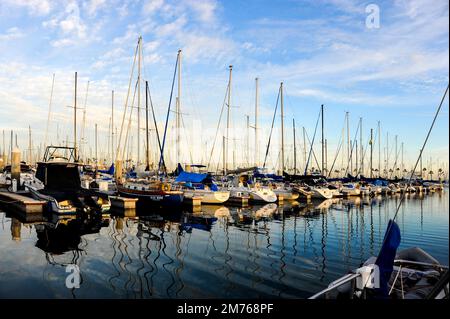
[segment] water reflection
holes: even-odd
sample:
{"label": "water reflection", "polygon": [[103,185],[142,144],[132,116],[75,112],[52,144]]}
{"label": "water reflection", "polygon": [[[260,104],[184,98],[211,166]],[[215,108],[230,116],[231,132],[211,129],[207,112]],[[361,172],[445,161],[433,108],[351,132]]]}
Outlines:
{"label": "water reflection", "polygon": [[[387,197],[335,199],[244,207],[206,205],[195,211],[168,212],[114,211],[107,215],[88,215],[72,217],[56,216],[21,216],[1,212],[0,245],[0,269],[10,269],[15,263],[33,265],[42,270],[40,276],[29,270],[21,281],[13,280],[0,272],[2,287],[9,287],[20,294],[30,280],[37,286],[44,284],[48,288],[47,295],[78,298],[99,297],[126,298],[182,298],[307,297],[344,273],[357,266],[371,255],[377,254],[387,222],[393,215],[400,198],[396,195]],[[420,245],[445,264],[448,263],[448,196],[436,194],[425,196],[419,194],[407,196],[399,222],[402,232],[402,246]],[[81,288],[69,291],[64,285],[66,275],[64,269],[69,263],[80,266],[82,278]],[[42,292],[35,288],[32,297],[39,297]],[[6,293],[0,287],[0,297],[7,297]],[[13,249],[15,245],[13,258],[6,255]]]}

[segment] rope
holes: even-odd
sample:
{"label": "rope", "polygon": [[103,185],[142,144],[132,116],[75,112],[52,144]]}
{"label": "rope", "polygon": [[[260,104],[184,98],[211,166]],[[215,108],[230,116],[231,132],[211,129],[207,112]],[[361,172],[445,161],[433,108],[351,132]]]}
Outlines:
{"label": "rope", "polygon": [[310,149],[307,162],[305,166],[304,176],[305,175],[306,175],[309,164],[314,143],[316,134],[319,121],[319,120],[321,116],[321,112],[319,112],[319,116],[318,116],[314,132],[313,138]]}
{"label": "rope", "polygon": [[[432,130],[434,126],[436,120],[449,89],[449,85],[448,85],[445,91],[438,108],[433,119],[431,126],[429,129],[418,158],[412,171],[407,183],[405,185],[405,190],[407,186],[408,185],[409,185],[414,175],[418,165],[421,157],[422,157],[423,151],[427,143]],[[402,194],[394,216],[392,220],[395,221],[406,194],[406,192],[402,192]],[[393,223],[391,223],[386,232],[387,233],[389,232],[391,227],[392,227]],[[386,237],[385,238],[381,246],[382,247],[383,247]]]}
{"label": "rope", "polygon": [[[218,124],[216,130],[215,136],[213,141],[213,145],[211,150],[210,157],[208,161],[207,168],[210,165],[214,150],[217,137],[220,126],[220,124],[225,106],[226,102],[226,100],[229,88],[229,82],[227,85],[226,94],[225,94],[223,102],[222,107],[219,118]],[[219,160],[220,162],[220,158],[219,156]]]}
{"label": "rope", "polygon": [[[167,131],[169,117],[171,109],[171,105],[173,94],[174,87],[176,75],[177,74],[178,60],[179,58],[177,54],[177,57],[174,70],[173,78],[171,87],[171,91],[169,100],[168,111],[167,111],[165,127],[164,132],[162,146],[161,150],[160,159],[158,166],[158,171],[160,171],[161,167],[161,165],[164,161],[164,150],[165,142]],[[164,171],[166,174],[166,167],[164,167]]]}
{"label": "rope", "polygon": [[270,145],[273,129],[276,115],[278,106],[278,103],[280,95],[280,88],[278,92],[277,100],[276,101],[276,105],[273,118],[272,120],[272,124],[269,136],[268,145],[267,145],[265,157],[263,167],[265,167]]}
{"label": "rope", "polygon": [[345,118],[344,120],[344,124],[342,130],[341,139],[339,140],[339,144],[336,152],[335,157],[333,161],[333,163],[329,171],[328,176],[329,177],[330,177],[333,171],[334,166],[338,157],[339,153],[343,143],[343,135],[345,127]]}

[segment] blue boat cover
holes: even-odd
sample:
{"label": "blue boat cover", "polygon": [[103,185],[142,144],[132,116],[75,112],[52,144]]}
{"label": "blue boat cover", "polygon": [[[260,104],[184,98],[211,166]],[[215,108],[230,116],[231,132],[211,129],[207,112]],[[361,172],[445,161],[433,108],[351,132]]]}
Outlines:
{"label": "blue boat cover", "polygon": [[380,275],[380,287],[378,293],[383,297],[388,297],[388,283],[393,271],[393,267],[394,261],[396,255],[396,251],[400,243],[401,239],[400,230],[398,225],[392,220],[390,220],[387,229],[380,252],[375,263],[379,267]]}
{"label": "blue boat cover", "polygon": [[98,170],[98,172],[106,174],[113,175],[115,170],[114,165],[114,163],[112,163],[112,164],[108,170]]}
{"label": "blue boat cover", "polygon": [[191,173],[183,171],[181,171],[179,175],[177,177],[175,181],[178,182],[183,182],[200,183],[202,182],[207,178],[208,174],[195,173]]}

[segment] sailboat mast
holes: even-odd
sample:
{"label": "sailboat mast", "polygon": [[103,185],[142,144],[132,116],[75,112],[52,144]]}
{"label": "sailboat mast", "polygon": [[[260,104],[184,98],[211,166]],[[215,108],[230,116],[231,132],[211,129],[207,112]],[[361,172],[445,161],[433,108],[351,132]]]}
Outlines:
{"label": "sailboat mast", "polygon": [[137,122],[138,120],[137,127],[137,138],[136,136],[137,144],[137,156],[136,167],[138,167],[140,162],[140,116],[141,96],[141,86],[140,88],[141,80],[141,62],[142,42],[142,36],[140,36],[138,42],[138,92],[138,96],[137,117]]}
{"label": "sailboat mast", "polygon": [[96,167],[98,167],[98,138],[97,123],[95,123],[95,159]]}
{"label": "sailboat mast", "polygon": [[324,167],[325,169],[324,163],[325,157],[325,153],[324,148],[325,150],[324,130],[324,106],[322,103],[321,108],[321,122],[322,130],[321,128],[322,138],[322,162],[321,168],[322,176],[324,173]]}
{"label": "sailboat mast", "polygon": [[177,66],[178,68],[177,73],[178,79],[177,90],[178,88],[176,103],[176,148],[177,158],[176,156],[177,165],[180,161],[180,138],[181,116],[181,64],[181,50],[178,50],[178,62]]}
{"label": "sailboat mast", "polygon": [[395,153],[394,170],[394,174],[396,174],[396,172],[398,165],[398,144],[397,146],[398,142],[398,135],[395,135]]}
{"label": "sailboat mast", "polygon": [[294,155],[294,174],[296,174],[297,170],[297,158],[296,141],[296,137],[295,124],[295,120],[293,117],[293,143]]}
{"label": "sailboat mast", "polygon": [[[359,172],[360,170],[360,175],[364,175],[364,167],[363,150],[363,132],[362,121],[362,117],[360,117],[360,124],[359,122],[360,128],[359,127],[360,131],[360,167]],[[356,154],[358,152],[357,148],[356,150]]]}
{"label": "sailboat mast", "polygon": [[114,161],[114,90],[112,90],[111,101],[111,159],[113,163]]}
{"label": "sailboat mast", "polygon": [[77,120],[77,72],[75,72],[75,79],[74,98],[74,153],[75,161],[79,160],[78,159],[77,152],[77,124],[76,126]]}
{"label": "sailboat mast", "polygon": [[146,107],[146,150],[146,170],[149,170],[150,168],[150,152],[149,137],[148,118],[148,81],[146,81],[145,101]]}
{"label": "sailboat mast", "polygon": [[370,140],[370,178],[373,178],[373,130],[371,127]]}
{"label": "sailboat mast", "polygon": [[259,94],[258,89],[259,79],[257,78],[255,78],[255,89],[256,87],[255,96],[255,166],[258,167],[259,165],[259,154],[258,135],[258,114]]}
{"label": "sailboat mast", "polygon": [[387,142],[386,147],[386,169],[385,167],[386,173],[386,177],[388,176],[389,170],[389,152],[390,154],[389,149],[389,132],[387,132],[386,135],[386,144]]}
{"label": "sailboat mast", "polygon": [[306,136],[305,127],[302,127],[303,131],[303,148],[304,152],[303,153],[305,169],[305,175],[306,173],[306,161],[307,163],[306,155],[307,151],[306,153]]}
{"label": "sailboat mast", "polygon": [[347,131],[347,160],[350,160],[350,171],[351,173],[353,169],[352,166],[352,161],[350,149],[350,138],[349,121],[349,112],[346,112]]}
{"label": "sailboat mast", "polygon": [[46,147],[47,145],[48,133],[50,120],[51,114],[51,108],[53,95],[54,83],[55,78],[55,74],[53,73],[52,83],[50,99],[49,104],[48,116],[46,129],[45,136],[45,140],[44,138],[45,144]]}
{"label": "sailboat mast", "polygon": [[404,148],[404,144],[402,141],[401,146],[401,175],[403,179],[404,164],[404,160],[403,155],[404,155],[403,150],[404,150],[403,146]]}
{"label": "sailboat mast", "polygon": [[80,152],[82,157],[85,158],[84,150],[85,146],[85,132],[86,116],[86,112],[88,93],[90,80],[89,82],[88,80],[87,85],[85,97],[83,112],[83,117],[81,134],[80,139],[80,143],[79,141],[80,147]]}
{"label": "sailboat mast", "polygon": [[281,175],[282,175],[285,169],[285,163],[284,144],[284,108],[283,89],[283,82],[281,82],[280,87],[280,107],[281,113],[280,111],[281,121]]}
{"label": "sailboat mast", "polygon": [[378,121],[378,134],[377,132],[378,140],[378,176],[380,179],[381,175],[381,132],[380,121]]}
{"label": "sailboat mast", "polygon": [[28,162],[30,166],[32,163],[32,157],[31,150],[32,152],[31,137],[31,127],[29,124],[29,137],[28,158]]}
{"label": "sailboat mast", "polygon": [[227,102],[228,106],[227,111],[227,122],[226,135],[225,154],[225,158],[224,169],[226,175],[228,168],[228,163],[229,143],[229,137],[230,119],[231,99],[231,92],[232,74],[232,70],[233,66],[231,64],[229,67],[229,73],[228,94],[228,98]]}

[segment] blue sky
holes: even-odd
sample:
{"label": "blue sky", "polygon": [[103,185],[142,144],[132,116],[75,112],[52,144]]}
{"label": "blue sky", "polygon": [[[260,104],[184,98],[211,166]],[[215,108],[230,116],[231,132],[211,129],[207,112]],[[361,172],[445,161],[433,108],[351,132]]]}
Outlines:
{"label": "blue sky", "polygon": [[[312,136],[320,105],[325,104],[326,134],[331,162],[341,135],[345,112],[350,112],[351,135],[355,134],[358,118],[363,116],[364,144],[371,129],[381,120],[382,134],[398,135],[399,143],[404,142],[405,158],[410,161],[415,158],[425,136],[435,110],[448,83],[449,36],[448,31],[449,9],[448,1],[403,1],[303,0],[268,1],[162,0],[141,1],[97,0],[75,1],[31,0],[2,0],[0,7],[0,129],[17,131],[20,147],[26,148],[28,124],[32,127],[35,144],[43,140],[47,120],[52,74],[56,74],[50,131],[51,139],[56,141],[56,136],[72,136],[72,112],[67,106],[73,104],[73,72],[79,73],[79,101],[83,105],[88,79],[90,84],[86,113],[86,138],[92,147],[94,123],[98,123],[102,141],[102,151],[106,149],[111,89],[116,91],[116,122],[120,124],[134,49],[138,36],[142,35],[144,43],[144,79],[149,81],[159,120],[162,124],[167,106],[173,69],[178,49],[183,49],[182,107],[187,131],[200,124],[206,133],[198,139],[187,133],[186,142],[194,138],[204,150],[211,147],[228,79],[228,65],[233,64],[232,114],[238,149],[246,144],[245,115],[249,114],[253,123],[254,77],[260,78],[260,148],[265,149],[279,85],[283,80],[285,88],[286,143],[292,143],[292,118]],[[448,162],[448,97],[427,149],[426,157],[432,156],[434,161]],[[375,3],[380,9],[380,28],[370,29],[366,27],[366,5]],[[204,161],[206,151],[195,152],[194,161]],[[273,147],[271,164],[276,165],[277,146]],[[189,151],[187,147],[183,151],[186,162]]]}

